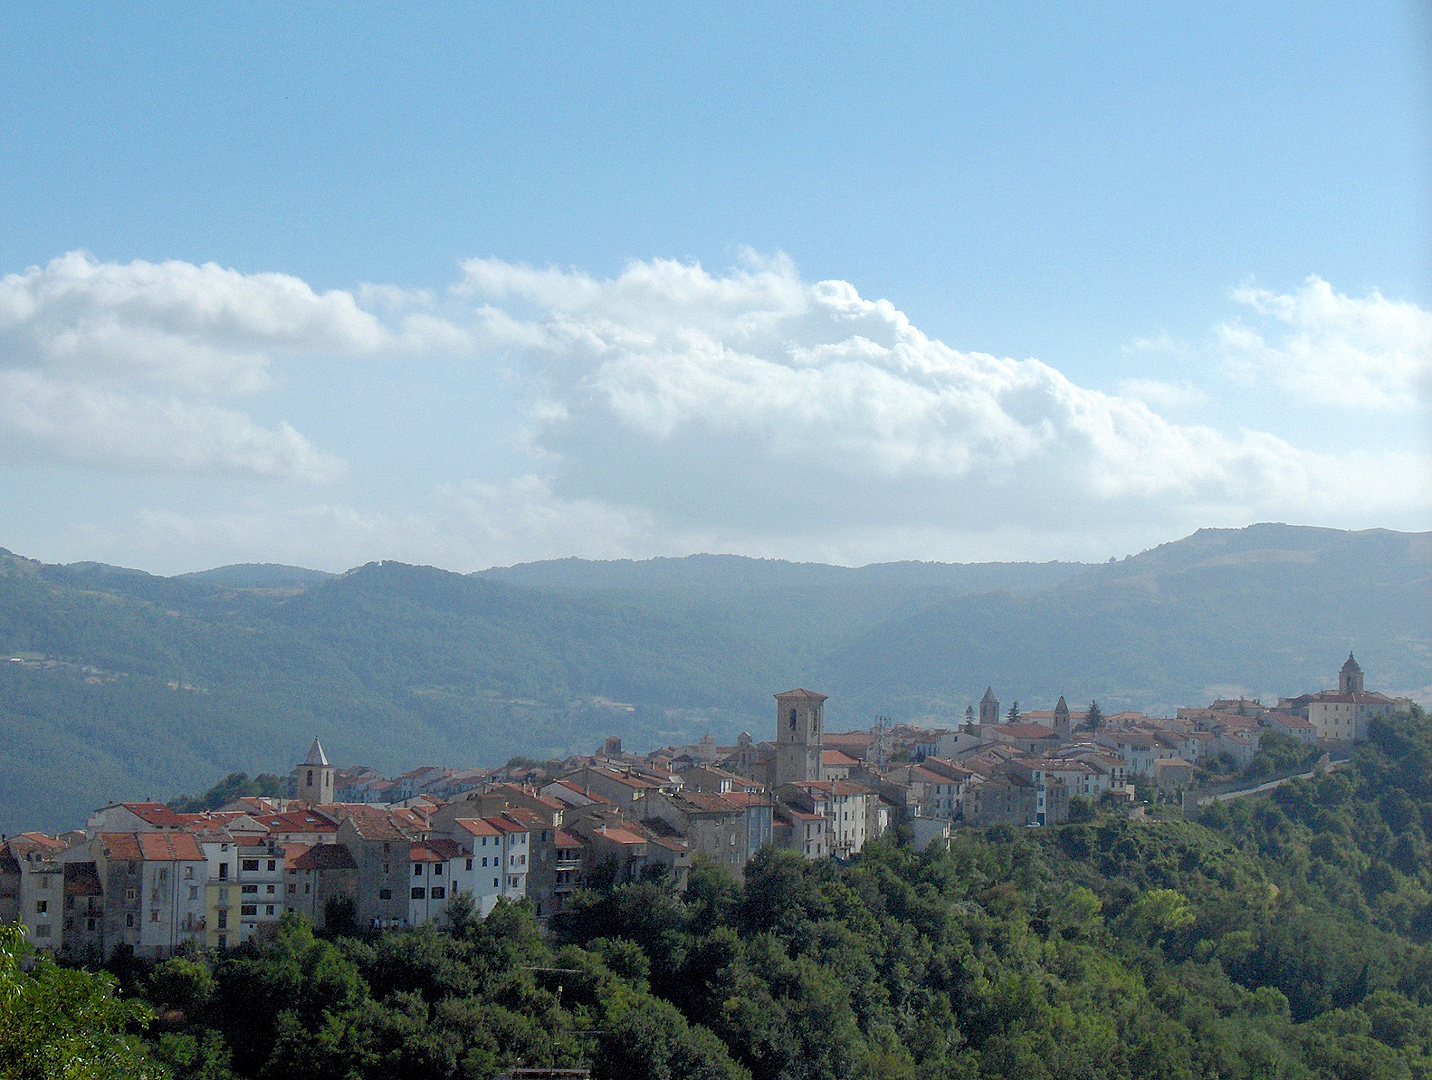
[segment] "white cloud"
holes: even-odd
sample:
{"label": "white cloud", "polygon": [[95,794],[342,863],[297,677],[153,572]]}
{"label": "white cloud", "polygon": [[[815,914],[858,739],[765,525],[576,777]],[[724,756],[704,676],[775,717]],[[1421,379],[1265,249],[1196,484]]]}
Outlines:
{"label": "white cloud", "polygon": [[1119,384],[1119,391],[1121,396],[1141,401],[1152,408],[1166,408],[1170,409],[1194,407],[1209,404],[1211,399],[1208,393],[1186,380],[1175,382],[1146,378],[1123,379]]}
{"label": "white cloud", "polygon": [[1387,299],[1375,290],[1360,299],[1339,293],[1318,276],[1310,276],[1296,293],[1280,294],[1246,285],[1234,291],[1234,298],[1262,318],[1253,326],[1237,320],[1218,327],[1216,333],[1232,374],[1246,381],[1268,378],[1308,400],[1360,409],[1407,410],[1426,406],[1432,387],[1432,314],[1413,304]]}
{"label": "white cloud", "polygon": [[90,465],[101,461],[106,469],[137,472],[155,470],[223,475],[250,475],[314,482],[330,480],[344,473],[343,462],[318,450],[287,423],[272,430],[258,426],[241,413],[203,402],[116,392],[68,381],[56,381],[34,372],[0,371],[0,441],[16,442],[21,453],[67,464]]}
{"label": "white cloud", "polygon": [[144,380],[189,392],[224,394],[255,392],[270,385],[269,359],[274,352],[357,354],[375,351],[390,342],[390,333],[346,291],[315,292],[299,278],[277,273],[245,274],[210,263],[198,266],[180,261],[101,263],[85,252],[74,252],[0,279],[0,357],[6,367],[33,367],[64,377]]}
{"label": "white cloud", "polygon": [[689,522],[753,526],[760,515],[805,514],[812,530],[849,528],[873,514],[898,514],[903,525],[960,528],[995,516],[1032,526],[1038,514],[1172,515],[1181,506],[1207,515],[1322,516],[1353,506],[1372,514],[1395,506],[1428,508],[1427,461],[1420,455],[1370,457],[1356,464],[1379,472],[1373,484],[1352,478],[1346,460],[1307,452],[1269,434],[1172,423],[1154,408],[1198,401],[1196,387],[1143,380],[1114,395],[1078,386],[1046,363],[957,350],[926,336],[889,302],[867,300],[845,281],[803,282],[787,259],[777,259],[714,275],[695,265],[660,260],[634,263],[615,279],[480,260],[465,264],[464,294],[512,304],[528,322],[527,356],[543,388],[542,415],[534,418],[535,442],[564,461],[572,489],[646,506]]}
{"label": "white cloud", "polygon": [[[228,515],[153,510],[173,517],[163,535],[259,558],[346,564],[384,556],[468,567],[558,555],[635,556],[713,549],[830,560],[1098,555],[1190,527],[1273,519],[1344,525],[1424,523],[1432,506],[1429,458],[1420,452],[1319,455],[1265,432],[1173,422],[1163,411],[1212,404],[1192,383],[1133,377],[1114,394],[1080,386],[1046,363],[958,350],[926,335],[889,301],[864,299],[849,282],[805,282],[789,259],[747,256],[724,273],[666,259],[632,263],[614,278],[482,259],[463,263],[461,280],[443,293],[374,284],[319,293],[297,278],[174,262],[109,264],[78,252],[0,280],[0,450],[21,457],[116,470],[252,476],[319,482],[342,474],[343,463],[288,424],[260,426],[230,403],[281,383],[288,364],[327,365],[336,384],[346,357],[461,360],[513,376],[528,405],[519,437],[542,477],[517,475],[436,488],[430,476],[403,478],[410,490],[373,492],[371,505],[404,505],[388,516],[334,503],[296,509],[259,505]],[[1293,297],[1243,289],[1238,296],[1278,330],[1219,327],[1228,354],[1311,393],[1362,378],[1361,396],[1390,406],[1417,399],[1426,378],[1427,313],[1377,297],[1352,301],[1313,278]],[[1184,347],[1164,337],[1136,344],[1135,352],[1168,355]],[[346,431],[351,446],[370,434]]]}

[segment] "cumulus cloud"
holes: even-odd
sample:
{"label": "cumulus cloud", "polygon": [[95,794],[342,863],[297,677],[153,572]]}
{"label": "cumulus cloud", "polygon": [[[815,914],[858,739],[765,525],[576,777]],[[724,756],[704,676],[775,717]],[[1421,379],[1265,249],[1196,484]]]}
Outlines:
{"label": "cumulus cloud", "polygon": [[1299,290],[1285,295],[1247,285],[1236,290],[1233,297],[1259,318],[1251,324],[1238,320],[1222,324],[1216,332],[1232,373],[1248,382],[1267,378],[1311,401],[1360,409],[1407,410],[1426,405],[1432,388],[1432,314],[1416,305],[1388,299],[1375,290],[1360,298],[1343,295],[1318,276],[1310,276]]}
{"label": "cumulus cloud", "polygon": [[314,447],[288,423],[269,429],[215,400],[261,392],[273,386],[273,357],[288,355],[352,356],[450,337],[436,319],[411,312],[411,324],[393,332],[345,291],[317,292],[299,278],[279,273],[245,274],[213,264],[196,265],[180,261],[105,263],[81,251],[0,279],[0,439],[18,454],[105,469],[252,475],[309,481],[327,480],[343,472],[339,459]]}
{"label": "cumulus cloud", "polygon": [[269,360],[274,352],[364,353],[381,348],[390,336],[375,316],[359,308],[352,294],[338,290],[319,294],[299,278],[279,273],[245,274],[210,263],[199,266],[181,261],[104,263],[81,251],[0,279],[0,355],[7,366],[29,367],[60,376],[142,380],[188,391],[229,394],[258,391],[270,385]]}
{"label": "cumulus cloud", "polygon": [[1174,382],[1147,378],[1124,379],[1118,384],[1121,396],[1141,401],[1153,408],[1175,409],[1206,405],[1211,401],[1210,394],[1186,380]]}
{"label": "cumulus cloud", "polygon": [[866,299],[844,281],[804,282],[788,260],[752,260],[725,275],[665,259],[634,263],[614,279],[479,259],[465,264],[461,293],[507,307],[528,326],[525,352],[544,390],[533,437],[591,492],[630,501],[640,472],[650,504],[688,519],[737,524],[741,510],[779,516],[782,505],[824,528],[848,528],[872,514],[900,514],[903,524],[955,527],[990,514],[1031,524],[1036,513],[1162,512],[1175,505],[1210,515],[1233,513],[1319,515],[1351,499],[1369,510],[1410,500],[1426,508],[1426,460],[1415,454],[1381,461],[1379,484],[1350,483],[1345,460],[1307,452],[1269,434],[1173,423],[1156,409],[1199,400],[1193,386],[1142,381],[1115,395],[1079,386],[1045,363],[958,350],[925,335],[891,302]]}
{"label": "cumulus cloud", "polygon": [[207,403],[114,392],[77,383],[53,381],[33,372],[0,371],[0,443],[12,442],[21,456],[38,456],[50,461],[83,465],[103,462],[107,469],[136,472],[151,471],[158,462],[168,471],[228,475],[252,475],[320,482],[342,475],[345,466],[338,458],[320,451],[287,423],[272,430],[256,425],[244,414]]}
{"label": "cumulus cloud", "polygon": [[[343,474],[344,463],[287,423],[264,427],[234,407],[233,400],[273,389],[293,364],[340,365],[354,357],[457,360],[510,374],[527,404],[518,437],[533,473],[434,487],[429,477],[377,501],[428,500],[390,516],[335,504],[193,516],[174,510],[161,534],[237,549],[244,534],[269,544],[243,556],[318,561],[396,557],[468,567],[554,555],[637,556],[707,549],[847,561],[890,557],[967,558],[1002,554],[1089,556],[1114,537],[1165,539],[1173,529],[1274,518],[1333,524],[1394,523],[1432,510],[1428,456],[1417,452],[1321,455],[1263,431],[1174,422],[1171,410],[1213,404],[1190,382],[1133,377],[1112,393],[1079,385],[1045,362],[958,349],[925,334],[892,302],[865,298],[847,281],[806,281],[788,258],[747,255],[726,272],[664,259],[633,262],[613,278],[478,258],[462,264],[460,280],[441,292],[378,284],[321,293],[295,277],[176,262],[111,264],[78,252],[0,280],[0,442],[6,453],[101,468],[324,481]],[[1428,313],[1378,296],[1350,300],[1316,278],[1290,296],[1245,288],[1236,295],[1262,322],[1218,327],[1221,348],[1253,378],[1269,378],[1311,395],[1395,408],[1423,399],[1427,377]],[[1137,344],[1135,353],[1168,355],[1184,347],[1163,337]]]}

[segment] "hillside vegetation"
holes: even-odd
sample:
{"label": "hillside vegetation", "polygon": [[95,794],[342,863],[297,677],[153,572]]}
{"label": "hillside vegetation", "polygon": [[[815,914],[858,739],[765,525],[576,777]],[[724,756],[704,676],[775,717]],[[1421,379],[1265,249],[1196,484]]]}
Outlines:
{"label": "hillside vegetation", "polygon": [[1114,564],[889,564],[853,569],[718,556],[612,563],[565,560],[464,575],[386,561],[334,576],[289,567],[245,566],[168,578],[93,564],[53,566],[0,552],[0,652],[26,661],[0,664],[0,830],[71,827],[104,801],[200,791],[230,772],[287,771],[316,732],[340,764],[361,761],[392,773],[423,764],[497,764],[516,754],[539,758],[589,751],[608,733],[634,747],[769,731],[772,692],[803,684],[830,693],[829,723],[864,728],[876,714],[950,724],[987,686],[1027,707],[1097,698],[1107,710],[1199,703],[1225,689],[1267,694],[1325,687],[1348,648],[1355,648],[1374,689],[1419,694],[1432,683],[1432,535],[1257,526],[1242,530],[1209,530]]}

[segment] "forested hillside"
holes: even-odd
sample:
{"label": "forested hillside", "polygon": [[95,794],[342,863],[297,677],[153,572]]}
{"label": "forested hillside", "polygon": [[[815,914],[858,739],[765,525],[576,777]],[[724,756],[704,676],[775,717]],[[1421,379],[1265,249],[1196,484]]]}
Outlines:
{"label": "forested hillside", "polygon": [[766,849],[751,865],[743,887],[713,864],[698,865],[684,897],[659,879],[586,893],[552,941],[539,936],[525,906],[500,906],[485,923],[462,917],[451,935],[426,929],[323,941],[292,920],[271,948],[171,959],[152,969],[126,961],[115,966],[128,994],[144,999],[158,1017],[134,1051],[164,1061],[178,1077],[480,1078],[517,1065],[591,1066],[602,1080],[936,1078],[1407,1078],[1432,1076],[1432,724],[1422,714],[1379,722],[1348,768],[1217,810],[1205,821],[1130,822],[1112,811],[1054,829],[961,830],[948,852],[915,853],[897,838],[875,844],[849,866]]}
{"label": "forested hillside", "polygon": [[168,579],[94,564],[45,565],[0,551],[0,651],[18,660],[0,665],[0,830],[69,827],[106,800],[202,790],[230,771],[287,771],[316,732],[340,763],[363,762],[394,773],[423,764],[497,764],[516,754],[541,758],[591,750],[606,734],[621,734],[630,747],[768,732],[772,692],[803,684],[828,692],[830,724],[865,728],[876,714],[935,725],[954,722],[987,685],[1026,708],[1097,698],[1108,710],[1200,703],[1217,692],[1288,693],[1327,686],[1348,648],[1355,648],[1373,688],[1419,696],[1432,684],[1432,536],[1255,525],[1245,530],[1210,530],[1114,564],[891,564],[852,569],[720,556],[614,563],[559,561],[466,576],[387,561],[334,576],[288,567],[246,565]]}

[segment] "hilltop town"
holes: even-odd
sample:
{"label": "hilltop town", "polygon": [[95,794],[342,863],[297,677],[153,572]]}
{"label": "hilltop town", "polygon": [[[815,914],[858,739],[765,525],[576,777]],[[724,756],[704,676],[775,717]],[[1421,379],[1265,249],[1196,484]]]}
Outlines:
{"label": "hilltop town", "polygon": [[122,948],[157,959],[185,946],[223,950],[272,935],[285,912],[298,912],[319,927],[382,929],[445,922],[462,896],[484,917],[501,901],[529,900],[539,924],[547,925],[580,886],[663,877],[682,889],[695,857],[711,858],[739,876],[758,849],[773,844],[812,859],[852,859],[870,841],[898,827],[918,849],[948,841],[952,829],[996,825],[1061,825],[1081,803],[1110,802],[1138,814],[1146,797],[1181,793],[1211,775],[1235,777],[1249,768],[1267,744],[1340,754],[1365,737],[1372,719],[1411,709],[1412,703],[1365,689],[1362,669],[1350,653],[1338,676],[1338,688],[1281,698],[1275,707],[1241,697],[1178,710],[1173,717],[1101,713],[1096,703],[1073,710],[1062,697],[1049,712],[1002,710],[992,687],[958,726],[934,730],[880,721],[865,731],[825,731],[823,694],[802,688],[776,694],[774,738],[760,743],[745,733],[730,747],[709,738],[636,756],[612,736],[594,755],[546,763],[514,762],[501,769],[420,768],[389,780],[364,767],[337,769],[316,737],[293,773],[289,795],[244,796],[212,809],[187,813],[157,802],[117,802],[94,810],[83,828],[53,836],[29,831],[0,843],[0,923],[22,921],[33,946],[83,959],[108,958]]}

